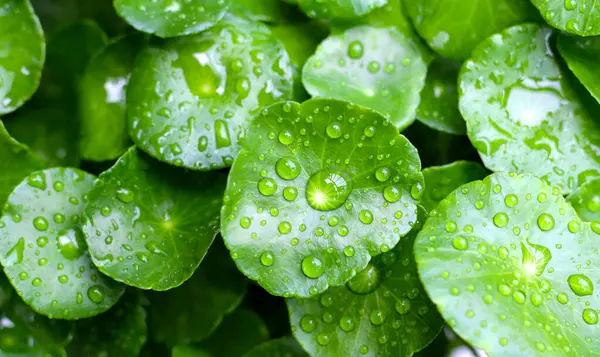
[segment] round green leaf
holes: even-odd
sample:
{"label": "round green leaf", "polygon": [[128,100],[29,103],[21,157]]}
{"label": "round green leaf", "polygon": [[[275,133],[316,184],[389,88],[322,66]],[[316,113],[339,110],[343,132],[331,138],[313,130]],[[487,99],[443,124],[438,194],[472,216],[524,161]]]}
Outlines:
{"label": "round green leaf", "polygon": [[229,16],[216,26],[200,35],[176,38],[149,47],[139,55],[128,86],[127,100],[130,135],[138,147],[164,162],[197,170],[208,170],[230,166],[239,149],[239,144],[244,138],[248,121],[262,107],[284,99],[290,99],[292,92],[292,70],[288,56],[282,44],[273,36],[265,25]]}
{"label": "round green leaf", "polygon": [[452,193],[431,213],[415,242],[415,253],[421,279],[428,293],[450,326],[464,339],[487,352],[491,356],[599,356],[598,313],[600,306],[600,290],[597,285],[600,278],[600,260],[596,242],[600,237],[600,223],[584,223],[566,202],[558,187],[551,187],[534,176],[501,173],[464,185]]}
{"label": "round green leaf", "polygon": [[569,202],[583,220],[590,222],[596,221],[600,222],[600,179],[595,179],[585,183],[567,197]]}
{"label": "round green leaf", "polygon": [[130,145],[126,119],[126,88],[134,63],[135,57],[143,45],[144,39],[140,34],[132,34],[113,41],[91,60],[83,76],[80,88],[80,105],[81,127],[80,149],[81,155],[84,159],[95,161],[115,160],[128,149]]}
{"label": "round green leaf", "polygon": [[150,323],[154,341],[166,343],[170,345],[187,344],[204,340],[216,329],[221,322],[224,315],[232,312],[240,303],[246,291],[247,281],[239,272],[229,256],[220,238],[218,238],[212,245],[208,253],[192,277],[179,287],[165,292],[148,292],[146,295],[150,302],[149,313]]}
{"label": "round green leaf", "polygon": [[428,212],[434,209],[444,198],[458,187],[473,181],[483,179],[487,174],[486,169],[479,164],[474,162],[464,161],[458,161],[442,166],[429,167],[423,170],[425,182],[425,188],[420,203]]}
{"label": "round green leaf", "polygon": [[266,109],[253,121],[243,149],[234,164],[229,176],[221,219],[223,237],[239,269],[274,295],[305,297],[324,292],[329,285],[341,286],[366,267],[371,257],[394,247],[401,237],[409,232],[416,218],[416,202],[421,193],[423,182],[418,155],[414,147],[380,115],[370,110],[341,101],[324,99],[312,99],[301,104],[290,102],[276,104]]}
{"label": "round green leaf", "polygon": [[187,35],[201,32],[213,26],[223,18],[229,5],[230,0],[204,0],[200,1],[180,0],[114,0],[114,5],[118,14],[133,27],[140,31],[150,33],[163,38]]}
{"label": "round green leaf", "polygon": [[45,59],[45,41],[43,31],[37,17],[33,11],[29,0],[0,0],[0,42],[2,46],[0,50],[0,115],[14,111],[28,100],[38,88]]}
{"label": "round green leaf", "polygon": [[192,275],[204,257],[218,230],[218,220],[225,180],[222,174],[189,173],[156,161],[132,147],[117,162],[112,168],[102,173],[89,194],[89,201],[85,209],[83,229],[94,264],[105,274],[116,280],[142,289],[167,290],[180,285]]}
{"label": "round green leaf", "polygon": [[136,292],[129,292],[112,308],[105,313],[90,319],[82,319],[76,323],[74,339],[68,346],[67,350],[69,356],[104,356],[137,357],[146,341],[147,336],[146,313],[144,309],[140,304],[140,299]]}
{"label": "round green leaf", "polygon": [[303,350],[293,337],[284,337],[282,338],[276,339],[268,341],[254,348],[245,354],[243,357],[308,357],[309,355]]}
{"label": "round green leaf", "polygon": [[556,28],[581,36],[587,36],[600,35],[600,7],[595,0],[530,0],[538,9],[548,24]]}
{"label": "round green leaf", "polygon": [[466,135],[466,129],[465,121],[462,117],[458,109],[458,98],[457,81],[460,64],[440,58],[438,58],[429,65],[426,81],[423,89],[420,94],[420,102],[416,114],[416,119],[428,126],[436,130],[458,135]]}
{"label": "round green leaf", "polygon": [[91,261],[80,225],[81,214],[87,199],[87,193],[94,183],[94,176],[76,169],[64,168],[54,168],[32,173],[15,188],[9,197],[0,222],[0,260],[10,281],[24,301],[38,312],[52,318],[75,319],[97,315],[113,306],[124,291],[123,287],[99,273]]}
{"label": "round green leaf", "polygon": [[0,121],[0,207],[5,203],[12,190],[27,176],[34,171],[41,169],[45,166],[39,157],[30,151],[28,147],[20,143],[11,137],[5,128],[2,121]]}
{"label": "round green leaf", "polygon": [[292,7],[288,5],[282,0],[230,0],[229,12],[256,21],[275,22],[279,22],[283,21],[292,14]]}
{"label": "round green leaf", "polygon": [[596,100],[600,102],[600,63],[597,61],[600,56],[600,37],[583,38],[575,36],[568,36],[561,33],[558,37],[558,49],[560,54],[567,64],[570,69]]}
{"label": "round green leaf", "polygon": [[442,329],[444,322],[431,301],[427,296],[419,279],[413,253],[413,245],[418,229],[415,229],[398,243],[392,250],[374,258],[369,264],[366,269],[359,273],[343,287],[331,288],[321,296],[310,299],[287,299],[292,329],[295,337],[309,354],[314,357],[339,355],[344,356],[411,356],[428,345]]}
{"label": "round green leaf", "polygon": [[423,0],[419,1],[409,0],[404,0],[405,7],[417,31],[433,50],[443,57],[458,61],[466,60],[478,44],[489,36],[513,25],[537,19],[538,15],[536,10],[528,1],[518,0]]}
{"label": "round green leaf", "polygon": [[533,24],[525,24],[510,28],[485,40],[474,52],[472,58],[464,64],[459,78],[460,90],[459,107],[467,123],[469,137],[487,167],[493,171],[516,171],[522,173],[532,173],[553,185],[557,185],[567,194],[590,178],[600,175],[600,124],[583,108],[582,99],[572,88],[553,57],[549,42],[550,30]]}
{"label": "round green leaf", "polygon": [[384,115],[397,127],[402,130],[412,123],[419,103],[419,94],[424,87],[427,68],[420,50],[418,39],[408,32],[400,32],[396,27],[380,28],[365,26],[350,28],[342,34],[332,35],[322,42],[314,55],[306,63],[303,70],[303,84],[312,96],[334,98],[349,101],[378,111]]}
{"label": "round green leaf", "polygon": [[381,7],[388,3],[388,0],[298,0],[296,1],[300,7],[309,17],[322,19],[343,18],[354,18],[366,15],[377,8]]}

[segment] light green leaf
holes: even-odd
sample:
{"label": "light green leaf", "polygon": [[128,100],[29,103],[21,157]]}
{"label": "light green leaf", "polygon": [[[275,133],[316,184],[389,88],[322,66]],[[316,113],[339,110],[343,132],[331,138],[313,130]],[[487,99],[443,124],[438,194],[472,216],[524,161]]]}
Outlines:
{"label": "light green leaf", "polygon": [[43,31],[37,17],[33,11],[29,0],[0,0],[0,115],[9,113],[21,106],[32,96],[39,86],[41,74],[45,59],[45,41]]}
{"label": "light green leaf", "polygon": [[467,122],[468,136],[480,154],[485,165],[492,171],[516,171],[522,173],[532,173],[553,185],[559,186],[564,193],[569,193],[589,179],[600,175],[600,123],[588,113],[596,108],[583,108],[583,98],[576,93],[554,59],[549,42],[550,30],[533,24],[525,24],[510,28],[485,40],[474,52],[472,58],[464,64],[459,78],[460,92],[459,108]]}
{"label": "light green leaf", "polygon": [[118,14],[133,27],[140,31],[156,35],[163,38],[187,35],[198,33],[203,31],[213,26],[223,18],[229,5],[230,0],[202,0],[201,2],[185,0],[114,0],[114,5]]}
{"label": "light green leaf", "polygon": [[473,345],[484,350],[491,356],[599,356],[598,311],[600,307],[600,289],[596,286],[600,276],[597,242],[600,237],[600,223],[584,223],[566,202],[558,187],[551,187],[534,176],[499,173],[465,185],[450,194],[429,216],[415,243],[415,252],[420,276],[428,293],[450,326],[463,338]]}
{"label": "light green leaf", "polygon": [[140,34],[134,34],[116,39],[91,60],[85,72],[80,85],[80,101],[81,131],[80,148],[81,156],[85,159],[95,161],[102,161],[115,159],[125,152],[130,145],[130,141],[127,129],[126,102],[126,88],[134,63],[135,58],[145,40]]}
{"label": "light green leaf", "polygon": [[419,102],[419,94],[424,87],[427,68],[421,53],[417,38],[410,33],[404,33],[393,27],[381,28],[366,26],[360,26],[349,29],[342,34],[332,35],[322,42],[314,55],[306,63],[303,70],[303,83],[309,93],[314,97],[324,97],[345,100],[379,111],[401,130],[405,128],[413,122]]}
{"label": "light green leaf", "polygon": [[100,356],[137,357],[146,341],[147,336],[146,313],[140,302],[140,298],[137,292],[132,291],[125,294],[117,304],[105,313],[89,319],[82,319],[76,323],[74,339],[68,346],[67,350],[69,356]]}
{"label": "light green leaf", "polygon": [[596,37],[584,38],[559,34],[557,47],[561,56],[565,61],[570,69],[596,100],[600,102],[600,62],[597,61],[600,56],[600,36]]}
{"label": "light green leaf", "polygon": [[123,287],[99,273],[90,258],[80,226],[81,215],[88,193],[94,182],[94,176],[76,169],[64,168],[53,168],[32,173],[17,186],[9,196],[0,224],[0,260],[10,281],[24,301],[36,311],[52,318],[75,319],[93,316],[105,311],[115,304],[123,292]]}
{"label": "light green leaf", "polygon": [[457,81],[460,64],[440,58],[438,58],[429,65],[425,86],[420,94],[420,102],[416,114],[416,119],[428,126],[434,129],[456,135],[466,135],[466,129],[465,121],[462,117],[458,109],[458,98]]}
{"label": "light green leaf", "polygon": [[274,23],[277,22],[284,22],[288,16],[290,16],[293,12],[293,8],[281,0],[230,0],[229,11],[230,12],[239,16],[245,17],[254,21],[261,21]]}
{"label": "light green leaf", "polygon": [[389,0],[298,0],[296,1],[300,7],[309,17],[322,19],[345,18],[354,18],[366,15],[376,9],[385,5]]}
{"label": "light green leaf", "polygon": [[366,269],[359,273],[343,287],[331,288],[319,297],[308,299],[287,299],[292,329],[295,337],[312,357],[339,356],[411,356],[428,345],[442,329],[444,322],[426,294],[418,276],[416,263],[413,254],[413,244],[419,228],[416,228],[390,251],[374,258],[369,264]]}
{"label": "light green leaf", "polygon": [[213,241],[218,230],[218,220],[225,180],[222,174],[189,173],[156,161],[132,147],[117,162],[113,167],[101,174],[90,193],[83,223],[83,230],[94,263],[103,273],[120,282],[143,289],[166,290],[179,286],[193,274]]}
{"label": "light green leaf", "polygon": [[11,137],[5,128],[2,121],[0,121],[0,206],[4,204],[12,190],[26,177],[32,172],[43,168],[44,165],[40,157],[31,152],[28,147],[20,143]]}
{"label": "light green leaf", "polygon": [[191,278],[179,287],[165,292],[148,292],[146,295],[150,302],[149,315],[154,341],[166,343],[172,345],[187,344],[204,340],[219,326],[225,314],[231,313],[241,302],[247,287],[247,281],[239,272],[229,256],[221,238],[217,238],[199,267]]}
{"label": "light green leaf", "polygon": [[468,58],[475,47],[489,36],[511,26],[537,19],[538,15],[536,9],[527,1],[517,0],[404,0],[405,7],[417,31],[425,40],[433,50],[443,57],[458,61],[462,61]]}
{"label": "light green leaf", "polygon": [[530,0],[536,6],[548,24],[556,28],[581,36],[585,36],[600,35],[600,8],[595,0]]}
{"label": "light green leaf", "polygon": [[159,45],[152,45],[140,54],[128,87],[127,100],[130,135],[138,147],[162,161],[196,170],[207,170],[230,167],[239,150],[249,121],[262,107],[292,97],[292,68],[283,46],[264,25],[229,16],[215,27],[199,35],[171,39]]}
{"label": "light green leaf", "polygon": [[583,184],[567,197],[568,201],[582,219],[589,222],[597,221],[600,222],[600,179],[594,179]]}
{"label": "light green leaf", "polygon": [[435,208],[444,198],[458,187],[464,184],[477,180],[483,179],[487,174],[486,169],[477,163],[466,161],[457,161],[447,165],[430,167],[423,170],[425,182],[425,188],[420,203],[428,212]]}
{"label": "light green leaf", "polygon": [[285,337],[276,339],[265,342],[257,346],[242,356],[244,357],[307,357],[309,356],[300,346],[293,337]]}
{"label": "light green leaf", "polygon": [[312,99],[301,104],[291,102],[279,103],[265,109],[252,123],[244,147],[230,172],[221,219],[221,227],[224,240],[240,270],[272,294],[289,297],[306,297],[324,292],[330,285],[341,286],[366,267],[371,257],[391,249],[410,229],[416,219],[416,202],[421,194],[423,182],[418,155],[413,146],[380,115],[370,110],[341,101],[325,99]]}

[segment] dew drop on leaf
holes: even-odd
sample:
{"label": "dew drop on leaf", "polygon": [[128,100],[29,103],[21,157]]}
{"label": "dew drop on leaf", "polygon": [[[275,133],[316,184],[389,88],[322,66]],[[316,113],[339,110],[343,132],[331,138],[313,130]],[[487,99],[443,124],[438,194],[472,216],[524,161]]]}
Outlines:
{"label": "dew drop on leaf", "polygon": [[568,282],[569,286],[574,293],[578,296],[585,296],[592,295],[594,291],[594,287],[592,282],[590,278],[583,274],[573,274],[568,277]]}
{"label": "dew drop on leaf", "polygon": [[325,267],[322,261],[318,257],[314,256],[308,256],[303,259],[301,266],[303,272],[308,278],[315,279],[321,276],[325,272]]}

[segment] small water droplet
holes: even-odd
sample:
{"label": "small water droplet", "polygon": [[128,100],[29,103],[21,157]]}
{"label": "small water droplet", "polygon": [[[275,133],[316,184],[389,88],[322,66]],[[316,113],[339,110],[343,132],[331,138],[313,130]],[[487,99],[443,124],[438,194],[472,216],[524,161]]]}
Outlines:
{"label": "small water droplet", "polygon": [[273,265],[275,261],[275,259],[273,253],[269,251],[266,251],[262,253],[260,258],[261,264],[268,267]]}
{"label": "small water droplet", "polygon": [[258,183],[258,189],[261,194],[265,196],[270,196],[274,194],[276,192],[277,188],[277,184],[273,179],[269,178],[262,178]]}
{"label": "small water droplet", "polygon": [[276,163],[276,171],[279,176],[283,179],[288,180],[292,180],[296,178],[301,173],[301,168],[297,160],[291,157],[284,157],[279,159]]}

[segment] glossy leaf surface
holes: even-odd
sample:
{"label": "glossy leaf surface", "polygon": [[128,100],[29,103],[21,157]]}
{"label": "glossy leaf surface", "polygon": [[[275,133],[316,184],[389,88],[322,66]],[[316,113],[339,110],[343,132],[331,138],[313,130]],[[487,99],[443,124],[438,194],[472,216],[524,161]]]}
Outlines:
{"label": "glossy leaf surface", "polygon": [[386,4],[389,0],[297,0],[297,2],[300,7],[309,17],[322,19],[343,18],[355,18],[363,16],[380,7]]}
{"label": "glossy leaf surface", "polygon": [[284,337],[277,339],[268,341],[257,346],[242,356],[244,357],[307,357],[309,356],[300,346],[293,337]]}
{"label": "glossy leaf surface", "polygon": [[312,99],[301,104],[290,102],[280,103],[265,109],[252,123],[244,148],[236,160],[230,173],[221,220],[222,235],[239,269],[274,295],[306,297],[323,292],[330,285],[341,286],[366,267],[371,257],[389,250],[409,231],[416,218],[416,203],[421,194],[423,181],[418,156],[413,146],[376,112],[346,102],[326,99]]}
{"label": "glossy leaf surface", "polygon": [[600,179],[594,179],[584,184],[567,197],[569,202],[577,212],[582,219],[589,222],[600,221]]}
{"label": "glossy leaf surface", "polygon": [[560,54],[567,64],[569,68],[579,80],[588,90],[596,100],[600,102],[600,64],[597,59],[600,57],[600,36],[596,37],[583,38],[575,36],[559,35],[557,48]]}
{"label": "glossy leaf surface", "polygon": [[556,28],[581,36],[585,36],[600,35],[600,8],[595,0],[530,0],[536,6],[547,23]]}

